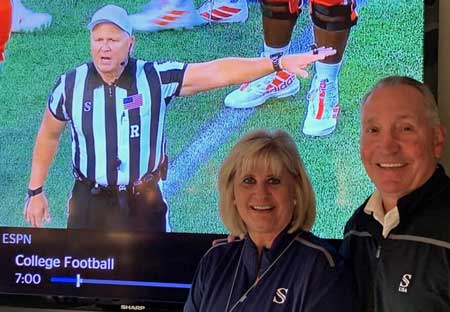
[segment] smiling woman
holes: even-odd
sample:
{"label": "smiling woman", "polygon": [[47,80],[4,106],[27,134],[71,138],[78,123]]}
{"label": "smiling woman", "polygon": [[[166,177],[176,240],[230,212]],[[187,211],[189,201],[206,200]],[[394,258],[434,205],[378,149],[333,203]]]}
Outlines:
{"label": "smiling woman", "polygon": [[315,201],[313,191],[294,141],[286,132],[279,130],[272,132],[264,130],[257,130],[246,135],[234,146],[222,166],[219,176],[220,210],[222,219],[225,225],[232,234],[246,236],[241,240],[217,245],[209,250],[201,260],[184,311],[329,311],[330,306],[335,311],[351,311],[351,288],[349,282],[351,278],[342,261],[332,248],[319,238],[308,232],[314,223],[315,213]]}
{"label": "smiling woman", "polygon": [[[250,132],[234,147],[224,162],[219,176],[220,208],[223,221],[232,234],[237,235],[249,234],[254,240],[253,223],[259,222],[250,217],[249,213],[256,211],[254,205],[270,204],[272,209],[266,210],[264,215],[268,215],[271,220],[278,223],[271,231],[273,238],[288,226],[290,232],[301,229],[310,230],[314,222],[316,209],[313,190],[294,142],[288,134],[280,130],[271,133],[263,130]],[[270,247],[270,242],[263,242],[264,247]]]}

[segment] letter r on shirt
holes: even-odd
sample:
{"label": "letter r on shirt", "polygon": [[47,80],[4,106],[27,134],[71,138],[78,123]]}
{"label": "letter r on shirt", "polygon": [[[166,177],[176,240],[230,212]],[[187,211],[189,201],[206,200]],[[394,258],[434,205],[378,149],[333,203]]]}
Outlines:
{"label": "letter r on shirt", "polygon": [[139,125],[131,125],[130,128],[130,138],[135,138],[140,136],[139,131]]}

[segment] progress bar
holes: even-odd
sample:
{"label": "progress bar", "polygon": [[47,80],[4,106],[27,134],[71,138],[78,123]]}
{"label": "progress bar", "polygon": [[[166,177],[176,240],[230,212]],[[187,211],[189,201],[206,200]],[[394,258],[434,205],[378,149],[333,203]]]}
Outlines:
{"label": "progress bar", "polygon": [[169,288],[185,288],[189,289],[191,286],[191,284],[175,283],[154,282],[144,281],[137,281],[119,280],[99,279],[95,279],[81,278],[80,274],[77,274],[76,277],[53,276],[49,279],[51,283],[58,283],[75,284],[78,289],[82,284],[97,284],[106,285],[129,286],[150,287]]}

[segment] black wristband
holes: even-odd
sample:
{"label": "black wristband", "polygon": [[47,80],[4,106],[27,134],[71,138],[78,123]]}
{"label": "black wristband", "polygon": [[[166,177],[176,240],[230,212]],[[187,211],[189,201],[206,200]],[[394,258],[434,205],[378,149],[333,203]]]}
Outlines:
{"label": "black wristband", "polygon": [[28,197],[32,197],[37,195],[43,192],[43,186],[40,187],[33,190],[32,189],[28,189],[27,192]]}
{"label": "black wristband", "polygon": [[282,71],[282,69],[280,63],[281,56],[284,54],[280,52],[278,53],[277,53],[270,55],[270,58],[272,62],[273,68],[275,72]]}

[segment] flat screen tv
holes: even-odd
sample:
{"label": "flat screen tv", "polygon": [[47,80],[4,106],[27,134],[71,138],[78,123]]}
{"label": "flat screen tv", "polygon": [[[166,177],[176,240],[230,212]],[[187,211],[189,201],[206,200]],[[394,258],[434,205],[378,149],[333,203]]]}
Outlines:
{"label": "flat screen tv", "polygon": [[[59,75],[89,59],[89,33],[86,26],[94,11],[107,3],[115,3],[134,13],[141,10],[147,1],[82,0],[78,1],[22,0],[31,9],[50,13],[53,17],[52,25],[44,30],[26,33],[13,33],[8,44],[5,63],[0,78],[0,149],[0,304],[7,305],[96,310],[125,309],[160,311],[179,311],[185,299],[198,261],[214,239],[226,234],[218,213],[216,182],[220,164],[232,145],[247,131],[257,128],[282,128],[289,132],[297,143],[316,193],[318,212],[313,231],[321,237],[339,239],[345,223],[352,213],[373,190],[359,159],[359,103],[364,93],[380,78],[394,74],[408,75],[423,81],[425,64],[433,69],[426,79],[435,90],[437,37],[425,41],[425,5],[423,0],[394,1],[386,0],[357,0],[358,24],[352,28],[339,79],[341,110],[336,131],[330,135],[316,138],[303,135],[301,130],[306,108],[306,98],[311,78],[301,80],[301,88],[297,95],[282,99],[273,99],[256,108],[239,110],[225,107],[222,99],[236,87],[220,89],[189,97],[176,98],[169,104],[165,122],[166,146],[169,159],[168,178],[161,185],[170,210],[171,233],[66,230],[66,204],[73,182],[71,167],[70,132],[65,131],[45,186],[52,218],[42,229],[29,228],[23,218],[24,196],[27,189],[33,145],[46,104],[48,94]],[[188,62],[200,62],[228,56],[257,56],[262,46],[261,14],[258,3],[248,1],[249,17],[245,23],[220,24],[214,23],[193,28],[136,34],[137,42],[134,56],[148,60],[170,59]],[[293,52],[308,51],[313,39],[310,19],[306,8],[298,19],[291,46]],[[195,0],[195,7],[203,3]]]}

